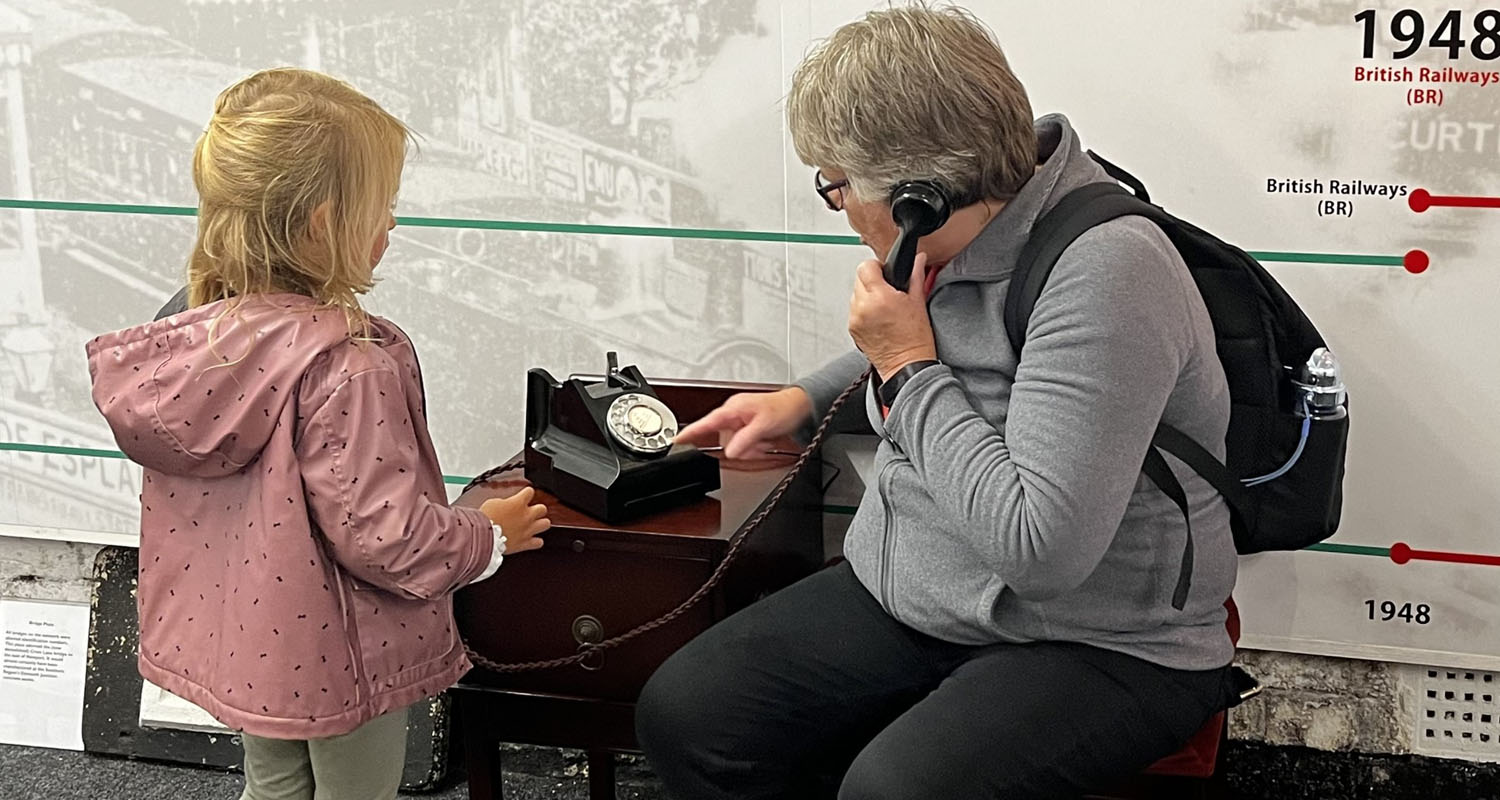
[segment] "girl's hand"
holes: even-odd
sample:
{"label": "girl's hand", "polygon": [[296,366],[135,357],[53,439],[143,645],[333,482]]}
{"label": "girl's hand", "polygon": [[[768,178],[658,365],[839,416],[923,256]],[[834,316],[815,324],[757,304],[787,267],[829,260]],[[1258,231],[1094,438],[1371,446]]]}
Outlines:
{"label": "girl's hand", "polygon": [[529,485],[509,497],[486,500],[481,506],[481,511],[501,528],[507,543],[504,555],[542,548],[544,541],[537,536],[551,526],[546,505],[530,503],[535,493]]}

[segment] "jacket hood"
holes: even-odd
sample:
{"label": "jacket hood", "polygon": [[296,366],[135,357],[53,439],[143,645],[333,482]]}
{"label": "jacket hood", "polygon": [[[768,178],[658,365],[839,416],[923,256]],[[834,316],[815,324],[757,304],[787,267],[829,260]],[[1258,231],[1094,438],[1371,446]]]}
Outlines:
{"label": "jacket hood", "polygon": [[94,403],[105,417],[121,450],[135,463],[168,474],[211,479],[236,472],[256,458],[269,441],[289,403],[294,402],[301,377],[320,354],[350,340],[345,314],[301,295],[271,294],[240,301],[222,301],[96,338],[86,345]]}
{"label": "jacket hood", "polygon": [[938,285],[956,279],[984,281],[1008,278],[1036,222],[1071,191],[1087,184],[1112,180],[1102,166],[1083,149],[1079,136],[1066,115],[1053,113],[1043,116],[1034,121],[1038,142],[1037,170],[1015,197],[1009,201],[986,227],[953,261],[937,278]]}

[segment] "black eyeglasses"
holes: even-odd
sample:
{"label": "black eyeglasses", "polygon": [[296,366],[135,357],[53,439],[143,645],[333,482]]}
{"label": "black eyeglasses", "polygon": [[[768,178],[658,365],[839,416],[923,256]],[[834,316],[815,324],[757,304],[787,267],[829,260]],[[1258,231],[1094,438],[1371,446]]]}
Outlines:
{"label": "black eyeglasses", "polygon": [[[814,178],[815,188],[831,211],[842,211],[842,190],[849,185],[848,179],[843,179],[829,183],[825,183],[821,171],[817,171]],[[834,191],[839,191],[839,202],[835,202],[831,195]]]}

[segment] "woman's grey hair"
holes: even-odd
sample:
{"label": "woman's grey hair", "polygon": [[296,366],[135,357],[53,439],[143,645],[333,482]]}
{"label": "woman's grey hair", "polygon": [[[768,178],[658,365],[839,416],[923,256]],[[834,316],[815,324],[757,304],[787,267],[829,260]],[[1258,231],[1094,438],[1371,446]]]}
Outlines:
{"label": "woman's grey hair", "polygon": [[804,164],[845,172],[854,195],[867,202],[888,200],[890,191],[903,180],[928,180],[939,184],[957,208],[986,199],[1010,199],[1034,172],[1038,146],[1029,98],[990,31],[965,10],[915,5],[869,13],[861,20],[843,26],[811,52],[794,73],[786,108],[794,146]]}

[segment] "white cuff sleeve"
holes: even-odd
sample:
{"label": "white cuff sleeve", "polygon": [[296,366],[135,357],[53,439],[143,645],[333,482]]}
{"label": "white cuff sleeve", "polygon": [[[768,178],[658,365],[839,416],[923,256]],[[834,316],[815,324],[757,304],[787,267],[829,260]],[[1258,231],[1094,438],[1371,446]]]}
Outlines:
{"label": "white cuff sleeve", "polygon": [[501,565],[507,541],[500,526],[492,523],[494,542],[491,557],[487,568],[470,583],[476,583],[484,580],[495,574]]}

